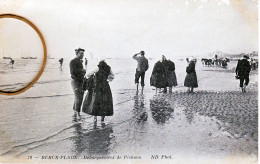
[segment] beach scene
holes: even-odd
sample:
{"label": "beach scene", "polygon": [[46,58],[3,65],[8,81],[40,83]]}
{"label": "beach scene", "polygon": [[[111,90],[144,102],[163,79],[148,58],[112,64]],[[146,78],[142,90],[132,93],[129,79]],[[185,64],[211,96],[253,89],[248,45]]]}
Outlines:
{"label": "beach scene", "polygon": [[[175,62],[178,86],[173,88],[173,93],[156,93],[154,88],[149,86],[149,81],[152,69],[146,72],[144,95],[136,94],[134,79],[136,60],[130,59],[108,59],[104,60],[111,66],[116,78],[110,83],[114,104],[114,116],[106,118],[104,123],[99,122],[94,125],[93,116],[82,113],[82,118],[78,120],[73,111],[73,94],[69,70],[69,59],[65,59],[63,67],[59,68],[58,60],[52,59],[48,60],[45,71],[37,83],[27,92],[14,96],[1,96],[1,125],[1,159],[17,158],[38,157],[34,160],[42,160],[42,156],[61,155],[74,155],[80,158],[87,156],[97,157],[102,156],[127,155],[129,159],[138,160],[139,158],[151,160],[151,155],[166,155],[177,161],[186,161],[185,158],[188,154],[190,161],[210,161],[215,158],[219,162],[228,160],[235,161],[241,157],[245,157],[250,162],[256,162],[258,150],[258,107],[257,103],[258,83],[257,70],[251,72],[249,85],[247,93],[240,93],[239,82],[235,77],[236,61],[231,61],[227,68],[203,66],[200,61],[196,63],[199,88],[195,89],[195,93],[186,93],[186,89],[183,85],[185,76],[186,60],[170,59]],[[152,67],[156,61],[152,59],[148,61]],[[26,68],[34,67],[33,63],[27,63]],[[129,60],[128,65],[122,65],[124,60]],[[14,71],[13,76],[20,73]],[[19,84],[9,84],[14,87]],[[15,65],[16,69],[19,69],[19,65]]]}
{"label": "beach scene", "polygon": [[[153,0],[149,1],[131,0],[95,0],[68,0],[64,1],[52,0],[27,0],[23,1],[11,0],[0,0],[0,148],[0,163],[130,163],[219,164],[256,164],[258,160],[258,18],[258,2],[254,0]],[[38,80],[34,84],[34,79],[45,65],[44,69]],[[33,84],[28,90],[22,89]],[[6,95],[2,93],[15,93],[12,95]],[[84,88],[83,103],[81,99]],[[36,28],[31,27],[29,20]],[[15,18],[9,15],[20,16]],[[168,85],[167,91],[163,89]]]}

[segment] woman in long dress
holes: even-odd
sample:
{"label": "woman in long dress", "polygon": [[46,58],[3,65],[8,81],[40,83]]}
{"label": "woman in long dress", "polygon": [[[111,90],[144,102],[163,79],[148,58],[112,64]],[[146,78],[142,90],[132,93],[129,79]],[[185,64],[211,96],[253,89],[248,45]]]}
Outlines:
{"label": "woman in long dress", "polygon": [[[173,86],[177,86],[177,80],[175,70],[175,66],[174,62],[170,61],[172,60],[168,60],[164,57],[166,56],[163,56],[163,60],[162,62],[165,66],[165,72],[167,83],[167,87],[169,87],[169,91],[170,93],[172,92],[172,88]],[[165,92],[167,92],[167,88],[165,88]]]}
{"label": "woman in long dress", "polygon": [[94,119],[95,123],[97,120],[97,116],[101,116],[101,120],[103,123],[105,116],[112,116],[113,114],[113,100],[111,90],[108,81],[109,80],[111,81],[114,77],[113,72],[112,74],[111,68],[105,61],[101,61],[98,65],[98,71],[93,75],[88,78],[88,84],[87,86],[88,92],[83,103],[83,106],[82,111],[87,114],[95,116]]}
{"label": "woman in long dress", "polygon": [[189,63],[187,67],[186,68],[186,74],[187,72],[186,77],[184,82],[184,86],[189,88],[187,92],[193,92],[193,89],[198,87],[197,77],[195,67],[195,60],[192,58],[190,58],[189,61]]}
{"label": "woman in long dress", "polygon": [[167,87],[167,83],[165,66],[162,62],[163,61],[157,61],[159,62],[155,63],[152,73],[151,77],[150,78],[150,85],[156,87],[156,92],[157,94],[157,89],[160,88],[160,89],[163,88]]}

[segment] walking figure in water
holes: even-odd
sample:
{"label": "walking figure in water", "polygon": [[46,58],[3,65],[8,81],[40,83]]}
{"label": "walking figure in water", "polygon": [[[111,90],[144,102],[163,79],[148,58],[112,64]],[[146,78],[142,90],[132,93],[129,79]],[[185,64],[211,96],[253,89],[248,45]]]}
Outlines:
{"label": "walking figure in water", "polygon": [[[133,54],[133,59],[137,60],[137,65],[135,77],[135,83],[137,86],[137,92],[138,94],[139,80],[141,76],[141,84],[142,88],[141,92],[143,95],[143,90],[145,85],[144,83],[145,73],[148,69],[149,67],[148,60],[144,57],[145,53],[146,52],[142,51],[141,52],[134,55]],[[140,55],[140,56],[137,55],[141,54]]]}
{"label": "walking figure in water", "polygon": [[82,65],[83,59],[82,61],[84,54],[84,49],[79,48],[75,50],[76,53],[76,57],[70,61],[70,71],[72,80],[71,83],[74,94],[74,102],[73,109],[80,119],[80,111],[83,99],[84,92],[83,87],[84,75],[86,74],[86,70],[83,67],[83,63]]}
{"label": "walking figure in water", "polygon": [[62,68],[63,62],[64,59],[62,57],[59,61],[60,65],[60,68]]}
{"label": "walking figure in water", "polygon": [[11,64],[11,65],[13,69],[14,62],[15,62],[11,57],[10,60],[11,60],[9,64]]}

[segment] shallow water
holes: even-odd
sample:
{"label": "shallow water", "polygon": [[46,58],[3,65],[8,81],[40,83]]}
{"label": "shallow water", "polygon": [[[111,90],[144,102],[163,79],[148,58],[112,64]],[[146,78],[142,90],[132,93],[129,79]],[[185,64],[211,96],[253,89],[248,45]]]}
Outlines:
{"label": "shallow water", "polygon": [[134,155],[139,156],[143,159],[150,159],[153,154],[173,156],[171,158],[184,158],[188,157],[192,159],[217,157],[224,158],[233,155],[257,155],[257,142],[258,128],[257,119],[258,114],[257,107],[257,98],[256,73],[252,72],[250,86],[245,94],[240,93],[237,80],[235,80],[233,71],[236,63],[231,63],[229,69],[210,67],[204,67],[198,62],[197,67],[197,72],[199,83],[199,87],[194,94],[185,93],[186,89],[183,85],[186,62],[176,61],[176,73],[179,85],[173,89],[174,94],[155,94],[155,90],[148,85],[154,61],[150,61],[150,68],[146,75],[144,95],[135,93],[134,76],[136,63],[133,59],[126,63],[124,59],[111,59],[106,61],[111,65],[116,78],[110,84],[114,100],[114,117],[106,117],[104,124],[100,123],[100,117],[95,125],[92,117],[83,113],[81,121],[75,117],[72,110],[73,94],[70,84],[68,64],[69,60],[65,60],[63,68],[59,69],[58,61],[49,60],[44,73],[37,83],[29,90],[17,96],[0,96],[0,128],[1,140],[0,144],[2,157],[10,157],[24,158],[31,154],[39,158],[44,155],[76,155],[80,157],[87,155]]}

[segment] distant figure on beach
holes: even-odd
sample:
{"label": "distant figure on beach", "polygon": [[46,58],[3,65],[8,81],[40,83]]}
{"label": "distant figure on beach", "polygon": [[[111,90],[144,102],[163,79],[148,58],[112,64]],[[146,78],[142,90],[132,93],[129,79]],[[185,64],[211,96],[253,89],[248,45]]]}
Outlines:
{"label": "distant figure on beach", "polygon": [[250,65],[251,63],[251,68],[252,70],[256,70],[257,64],[256,59],[251,58]]}
{"label": "distant figure on beach", "polygon": [[227,61],[228,60],[224,59],[222,61],[222,67],[225,68],[227,67]]}
{"label": "distant figure on beach", "polygon": [[73,110],[75,111],[79,118],[80,118],[80,111],[83,99],[84,92],[83,87],[83,82],[85,73],[86,75],[86,71],[83,67],[82,61],[84,54],[84,49],[79,48],[75,50],[76,56],[75,58],[70,61],[70,70],[72,81],[71,80],[72,87],[74,94],[74,101]]}
{"label": "distant figure on beach", "polygon": [[189,58],[186,58],[187,63],[189,63]]}
{"label": "distant figure on beach", "polygon": [[177,86],[177,80],[175,72],[175,66],[174,62],[170,61],[172,60],[167,60],[163,54],[162,59],[162,63],[164,64],[165,68],[166,82],[167,80],[166,86],[167,86],[164,90],[165,94],[167,91],[167,87],[169,87],[169,92],[172,93],[172,88],[173,86]]}
{"label": "distant figure on beach", "polygon": [[62,67],[63,61],[64,59],[62,57],[60,60],[59,58],[60,68]]}
{"label": "distant figure on beach", "polygon": [[87,68],[88,61],[86,57],[85,59],[85,63],[84,61],[85,67],[86,70]]}
{"label": "distant figure on beach", "polygon": [[9,64],[11,64],[12,68],[13,66],[15,61],[11,58],[9,59],[11,60]]}
{"label": "distant figure on beach", "polygon": [[[137,65],[135,77],[135,84],[137,84],[137,92],[138,94],[139,80],[141,76],[141,80],[142,92],[143,94],[143,90],[145,85],[144,83],[145,73],[148,69],[149,67],[148,60],[144,57],[145,53],[146,52],[142,51],[141,52],[134,55],[133,58],[133,59],[137,60]],[[140,56],[137,55],[141,54],[140,55]]]}
{"label": "distant figure on beach", "polygon": [[95,116],[94,118],[94,122],[97,122],[97,116],[101,116],[101,122],[103,122],[105,117],[106,116],[112,116],[113,114],[113,102],[112,93],[108,81],[112,81],[114,79],[114,75],[111,70],[111,67],[103,60],[99,62],[98,66],[98,70],[95,74],[91,75],[88,79],[88,92],[84,100],[82,110],[85,113]]}
{"label": "distant figure on beach", "polygon": [[245,90],[249,82],[249,74],[251,69],[249,61],[248,62],[249,57],[246,55],[244,55],[242,60],[238,60],[237,66],[236,69],[236,75],[240,81],[240,86],[242,93],[246,92],[246,90]]}
{"label": "distant figure on beach", "polygon": [[164,55],[163,57],[162,55],[162,60],[155,63],[152,73],[151,77],[150,78],[150,85],[156,87],[156,92],[157,94],[157,90],[163,88],[165,89],[167,87],[167,83],[166,72],[165,64],[164,66],[163,62],[165,59]]}
{"label": "distant figure on beach", "polygon": [[197,77],[195,67],[195,61],[192,57],[190,58],[189,59],[189,64],[186,68],[186,73],[187,73],[185,78],[184,85],[184,86],[190,88],[186,91],[189,92],[193,92],[193,89],[198,87]]}

